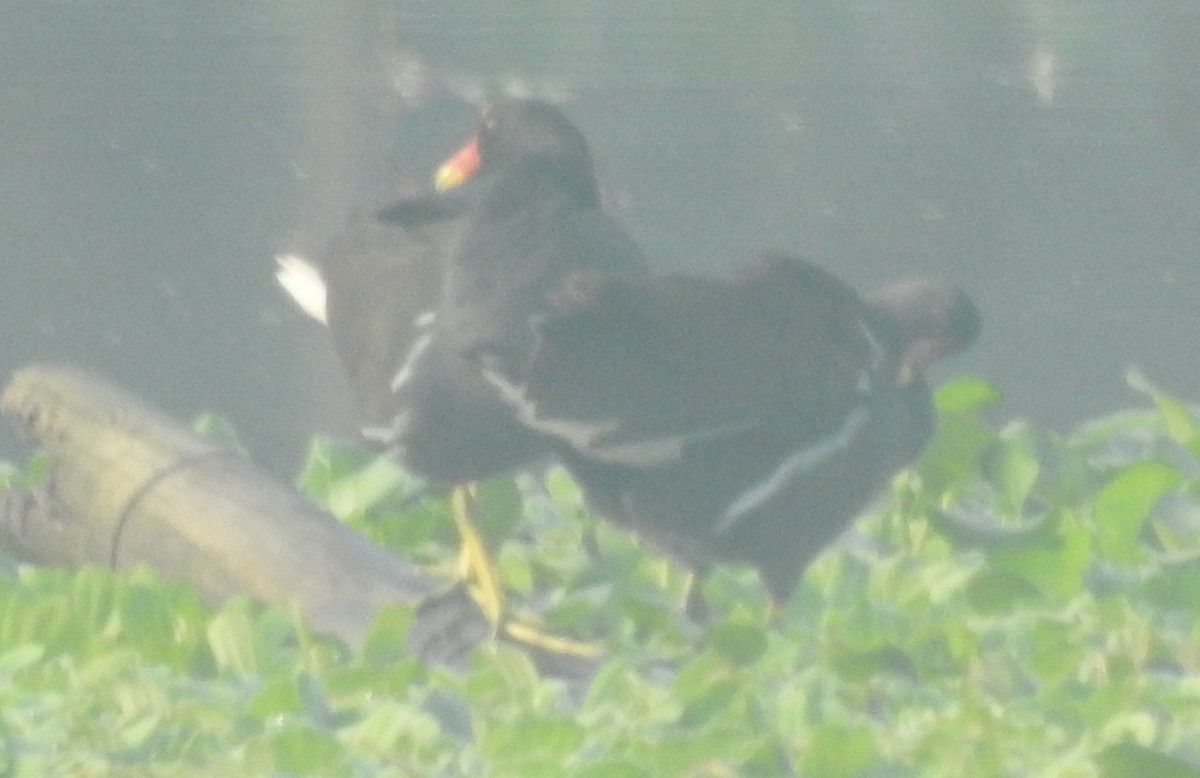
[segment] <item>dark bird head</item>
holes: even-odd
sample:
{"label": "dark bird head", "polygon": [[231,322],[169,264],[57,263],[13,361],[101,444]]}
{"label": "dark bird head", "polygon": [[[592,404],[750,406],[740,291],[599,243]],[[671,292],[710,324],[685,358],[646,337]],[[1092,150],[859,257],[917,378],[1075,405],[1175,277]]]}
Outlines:
{"label": "dark bird head", "polygon": [[457,187],[477,174],[484,175],[497,170],[527,165],[536,165],[588,190],[596,189],[592,160],[584,136],[559,109],[543,101],[527,99],[509,99],[490,104],[481,114],[475,137],[439,168],[435,176],[435,184],[440,191]]}
{"label": "dark bird head", "polygon": [[891,340],[896,357],[893,375],[895,384],[902,386],[922,378],[926,369],[939,359],[957,354],[970,347],[979,337],[982,325],[979,311],[972,299],[957,287],[925,279],[920,279],[894,284],[865,296],[869,307],[883,320],[881,329]]}

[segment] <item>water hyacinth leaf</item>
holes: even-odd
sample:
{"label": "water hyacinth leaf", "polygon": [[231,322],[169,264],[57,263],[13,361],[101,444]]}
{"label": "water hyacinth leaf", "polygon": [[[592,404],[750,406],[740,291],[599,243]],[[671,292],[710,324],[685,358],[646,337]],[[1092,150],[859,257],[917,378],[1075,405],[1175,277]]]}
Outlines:
{"label": "water hyacinth leaf", "polygon": [[869,774],[871,768],[881,762],[874,736],[867,728],[838,724],[827,724],[814,729],[800,764],[804,775],[823,776],[829,778],[848,778]]}
{"label": "water hyacinth leaf", "polygon": [[373,616],[359,654],[364,662],[370,664],[387,665],[405,658],[410,650],[407,644],[408,634],[414,617],[413,608],[405,606],[393,605],[381,609]]}
{"label": "water hyacinth leaf", "polygon": [[7,684],[13,675],[32,666],[44,658],[46,652],[44,646],[36,643],[26,643],[8,648],[0,653],[0,680]]}
{"label": "water hyacinth leaf", "polygon": [[560,768],[581,744],[584,736],[582,728],[578,723],[565,716],[536,715],[505,722],[493,722],[480,739],[481,752],[498,768],[510,768],[516,766],[536,767],[543,765],[556,765]]}
{"label": "water hyacinth leaf", "polygon": [[329,491],[339,474],[335,474],[336,467],[335,460],[337,455],[332,441],[322,437],[316,437],[311,442],[300,473],[297,479],[297,485],[308,496],[319,504],[327,504]]}
{"label": "water hyacinth leaf", "polygon": [[385,758],[398,749],[409,756],[414,749],[426,750],[434,746],[440,733],[437,721],[427,714],[408,705],[387,701],[372,709],[370,713],[346,729],[344,741],[356,749]]}
{"label": "water hyacinth leaf", "polygon": [[89,629],[96,633],[103,634],[111,631],[119,620],[118,601],[119,596],[118,587],[123,588],[124,581],[109,570],[96,567],[85,567],[78,572],[71,583],[73,605],[76,618]]}
{"label": "water hyacinth leaf", "polygon": [[[654,776],[711,776],[780,775],[780,764],[773,764],[771,773],[761,769],[750,769],[749,763],[768,751],[769,735],[761,730],[752,732],[725,726],[711,726],[699,731],[684,729],[671,730],[669,734],[636,743],[635,755],[639,763],[646,764]],[[835,775],[827,772],[814,771],[803,775]]]}
{"label": "water hyacinth leaf", "polygon": [[1026,602],[1039,598],[1042,594],[1041,589],[1030,582],[1025,576],[994,569],[990,569],[981,572],[970,581],[967,591],[972,606],[981,613],[992,614],[1000,614],[1009,612]]}
{"label": "water hyacinth leaf", "polygon": [[521,594],[527,594],[532,591],[535,583],[542,576],[535,576],[529,556],[525,553],[514,551],[511,547],[507,546],[494,556],[493,561],[501,577],[505,588]]}
{"label": "water hyacinth leaf", "polygon": [[729,677],[731,673],[728,661],[716,652],[707,650],[683,664],[672,680],[671,689],[673,699],[685,706],[704,696],[716,684],[722,682]]}
{"label": "water hyacinth leaf", "polygon": [[756,624],[745,624],[727,621],[712,625],[707,634],[707,642],[728,660],[737,665],[749,665],[756,661],[767,649],[767,639],[763,628]]}
{"label": "water hyacinth leaf", "polygon": [[524,504],[520,490],[513,478],[495,478],[479,484],[473,502],[473,511],[476,527],[485,537],[489,545],[493,548],[511,534],[512,528],[523,516]]}
{"label": "water hyacinth leaf", "polygon": [[316,438],[310,445],[309,451],[297,482],[300,488],[315,501],[343,519],[362,515],[393,494],[411,490],[413,479],[403,471],[388,457],[368,451],[359,446],[342,443],[325,438]]}
{"label": "water hyacinth leaf", "polygon": [[145,658],[154,662],[171,663],[180,659],[180,651],[175,640],[175,627],[176,619],[172,604],[161,589],[152,589],[141,585],[129,589],[122,598],[121,609],[122,629],[127,638]]}
{"label": "water hyacinth leaf", "polygon": [[989,383],[981,378],[970,376],[962,376],[953,379],[938,387],[934,393],[935,407],[940,413],[947,414],[975,412],[994,406],[1001,398],[1000,393]]}
{"label": "water hyacinth leaf", "polygon": [[1152,411],[1137,409],[1124,411],[1083,423],[1073,432],[1068,443],[1069,448],[1077,452],[1089,467],[1095,470],[1109,470],[1118,468],[1151,457],[1162,434],[1156,414]]}
{"label": "water hyacinth leaf", "polygon": [[324,776],[340,774],[347,767],[341,745],[333,734],[315,727],[294,725],[269,734],[270,751],[273,757],[274,774]]}
{"label": "water hyacinth leaf", "polygon": [[1160,395],[1155,398],[1168,435],[1195,456],[1200,457],[1200,425],[1191,410],[1183,403],[1167,395]]}
{"label": "water hyacinth leaf", "polygon": [[1126,375],[1128,384],[1136,390],[1151,397],[1155,403],[1167,434],[1171,439],[1188,449],[1194,455],[1200,457],[1200,423],[1191,409],[1181,401],[1163,392],[1136,369],[1130,369]]}
{"label": "water hyacinth leaf", "polygon": [[1151,775],[1155,778],[1200,778],[1200,764],[1188,762],[1132,742],[1127,742],[1109,746],[1100,755],[1098,761],[1102,778],[1147,778]]}
{"label": "water hyacinth leaf", "polygon": [[1029,659],[1031,668],[1044,683],[1059,683],[1072,677],[1077,672],[1081,662],[1085,659],[1086,651],[1076,638],[1079,627],[1070,618],[1055,618],[1048,616],[1040,619],[1026,631],[1031,649]]}
{"label": "water hyacinth leaf", "polygon": [[1200,560],[1189,560],[1185,562],[1165,566],[1141,584],[1135,591],[1135,596],[1144,599],[1157,607],[1190,612],[1196,617],[1200,617]]}
{"label": "water hyacinth leaf", "polygon": [[402,470],[387,456],[376,456],[364,465],[335,478],[330,482],[325,504],[330,512],[344,519],[363,515],[390,496],[402,491],[405,487],[407,479]]}
{"label": "water hyacinth leaf", "polygon": [[30,489],[42,484],[51,467],[52,461],[49,454],[44,452],[34,452],[23,467],[19,467],[11,462],[5,461],[0,461],[0,492],[11,489],[22,488]]}
{"label": "water hyacinth leaf", "polygon": [[247,703],[247,712],[259,718],[265,718],[302,713],[305,702],[296,678],[290,677],[279,677],[261,687]]}
{"label": "water hyacinth leaf", "polygon": [[652,774],[628,761],[607,758],[592,763],[577,770],[574,774],[576,778],[651,778]]}
{"label": "water hyacinth leaf", "polygon": [[1007,425],[999,437],[1000,446],[998,455],[995,461],[995,480],[1005,497],[1008,507],[1015,513],[1019,514],[1038,480],[1040,468],[1035,437],[1029,425],[1025,422],[1018,421]]}
{"label": "water hyacinth leaf", "polygon": [[29,642],[42,644],[53,654],[80,644],[79,636],[75,634],[74,625],[63,597],[59,596],[19,596],[6,598],[0,605],[0,643],[7,645],[16,645]]}
{"label": "water hyacinth leaf", "polygon": [[250,602],[239,598],[230,601],[212,618],[208,626],[207,635],[209,646],[218,667],[245,675],[255,674],[260,670],[259,653],[259,637],[250,613]]}
{"label": "water hyacinth leaf", "polygon": [[931,494],[939,494],[963,482],[970,482],[977,478],[984,455],[995,445],[997,434],[987,423],[975,416],[967,414],[939,414],[933,436],[915,467],[925,488]]}
{"label": "water hyacinth leaf", "polygon": [[1091,562],[1092,544],[1087,532],[1073,523],[1065,523],[1057,536],[1034,547],[1000,549],[988,555],[989,564],[997,570],[1004,571],[1019,577],[1037,587],[1044,595],[1064,599],[1075,595],[1083,589],[1085,582],[1085,575]]}
{"label": "water hyacinth leaf", "polygon": [[547,471],[544,481],[546,490],[555,504],[560,507],[570,507],[578,510],[583,504],[581,489],[562,466],[555,466]]}
{"label": "water hyacinth leaf", "polygon": [[206,439],[221,447],[248,457],[248,453],[241,443],[234,427],[227,419],[219,415],[211,413],[206,413],[197,417],[192,424],[193,430]]}
{"label": "water hyacinth leaf", "polygon": [[1138,539],[1149,516],[1162,495],[1178,486],[1183,478],[1177,468],[1161,462],[1144,461],[1127,466],[1101,488],[1094,501],[1094,507],[1100,551],[1110,561],[1126,564],[1136,563],[1144,557],[1144,551],[1138,543]]}

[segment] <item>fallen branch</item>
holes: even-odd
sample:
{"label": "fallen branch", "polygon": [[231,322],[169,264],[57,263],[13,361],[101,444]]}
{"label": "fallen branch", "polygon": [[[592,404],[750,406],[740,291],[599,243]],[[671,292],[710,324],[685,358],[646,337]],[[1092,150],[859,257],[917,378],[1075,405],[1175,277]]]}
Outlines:
{"label": "fallen branch", "polygon": [[240,592],[270,603],[296,605],[316,630],[338,636],[353,646],[362,640],[372,616],[383,606],[400,603],[417,608],[409,648],[432,662],[456,663],[493,630],[465,594],[445,587],[403,558],[387,553],[236,454],[205,440],[151,406],[101,378],[68,366],[31,366],[16,372],[2,398],[3,413],[48,459],[48,470],[36,485],[0,493],[0,545],[21,560],[69,567],[100,565],[123,570],[146,564],[164,576],[190,580],[207,600],[216,604]]}

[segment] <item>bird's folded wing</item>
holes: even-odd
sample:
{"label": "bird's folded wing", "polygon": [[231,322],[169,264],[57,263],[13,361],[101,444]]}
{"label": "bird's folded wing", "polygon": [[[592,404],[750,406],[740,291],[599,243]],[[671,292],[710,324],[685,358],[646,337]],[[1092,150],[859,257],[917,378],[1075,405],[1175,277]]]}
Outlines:
{"label": "bird's folded wing", "polygon": [[[837,429],[858,401],[860,376],[867,368],[868,347],[855,320],[828,316],[824,300],[791,299],[784,309],[763,303],[752,284],[669,276],[652,280],[581,274],[558,291],[553,310],[535,324],[539,344],[524,372],[484,371],[527,425],[563,441],[587,459],[649,467],[676,461],[687,447],[776,427],[774,432],[803,442]],[[801,284],[794,293],[811,293],[813,286]]]}
{"label": "bird's folded wing", "polygon": [[384,424],[396,410],[390,387],[393,378],[425,328],[420,324],[437,302],[444,270],[445,257],[459,226],[455,217],[461,208],[436,196],[415,196],[392,204],[397,219],[386,224],[372,219],[355,225],[334,239],[316,262],[326,290],[326,315],[334,345],[356,391],[364,420],[371,424]]}

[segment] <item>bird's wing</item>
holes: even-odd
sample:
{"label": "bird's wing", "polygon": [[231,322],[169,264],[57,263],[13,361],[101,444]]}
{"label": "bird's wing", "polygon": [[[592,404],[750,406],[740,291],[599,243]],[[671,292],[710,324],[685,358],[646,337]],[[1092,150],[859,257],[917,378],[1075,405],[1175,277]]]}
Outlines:
{"label": "bird's wing", "polygon": [[524,371],[485,371],[526,424],[571,446],[580,456],[597,461],[649,467],[678,460],[686,448],[737,435],[760,434],[764,428],[802,444],[839,428],[867,387],[872,348],[860,319],[858,298],[826,274],[809,272],[805,262],[798,273],[792,262],[768,263],[734,282],[674,276],[646,279],[600,274],[576,274],[556,291],[551,312],[535,323],[538,346]]}
{"label": "bird's wing", "polygon": [[372,425],[386,424],[396,410],[390,384],[427,327],[429,314],[436,307],[441,288],[446,255],[457,233],[461,209],[456,202],[435,196],[421,195],[400,200],[382,211],[378,218],[355,224],[334,239],[317,261],[326,290],[326,314],[334,345],[357,394],[364,421]]}

